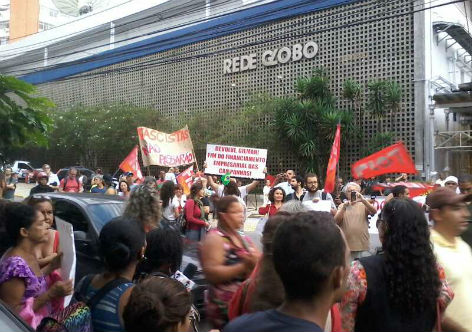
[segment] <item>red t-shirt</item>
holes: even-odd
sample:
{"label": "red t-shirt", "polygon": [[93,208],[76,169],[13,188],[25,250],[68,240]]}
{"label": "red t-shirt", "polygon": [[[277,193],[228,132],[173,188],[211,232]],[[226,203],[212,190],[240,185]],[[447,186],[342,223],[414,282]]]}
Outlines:
{"label": "red t-shirt", "polygon": [[76,192],[76,193],[80,192],[80,188],[82,187],[82,183],[76,178],[72,179],[68,177],[67,177],[65,178],[64,178],[60,181],[60,185],[59,187],[65,192]]}

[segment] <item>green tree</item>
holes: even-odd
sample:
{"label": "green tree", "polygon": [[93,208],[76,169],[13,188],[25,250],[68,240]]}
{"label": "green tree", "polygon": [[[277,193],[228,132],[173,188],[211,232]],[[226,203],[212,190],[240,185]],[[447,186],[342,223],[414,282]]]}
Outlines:
{"label": "green tree", "polygon": [[343,137],[340,148],[345,151],[348,143],[355,135],[355,127],[352,112],[337,108],[336,99],[330,90],[329,85],[330,80],[326,72],[322,69],[315,69],[311,77],[298,79],[296,85],[298,94],[298,98],[283,98],[278,100],[275,122],[278,129],[294,147],[296,152],[308,171],[314,171],[321,175],[325,172],[337,124],[341,122]]}
{"label": "green tree", "polygon": [[11,76],[0,75],[0,150],[7,155],[11,149],[29,144],[39,146],[46,146],[48,142],[47,135],[52,127],[52,121],[46,112],[55,105],[47,98],[35,96],[36,88],[30,84]]}
{"label": "green tree", "polygon": [[386,118],[390,118],[391,122],[389,129],[391,131],[393,127],[393,115],[399,111],[400,111],[402,96],[401,86],[396,82],[379,80],[375,80],[368,83],[368,98],[366,108],[370,113],[372,118],[374,118],[377,122],[378,133],[382,131],[382,125]]}

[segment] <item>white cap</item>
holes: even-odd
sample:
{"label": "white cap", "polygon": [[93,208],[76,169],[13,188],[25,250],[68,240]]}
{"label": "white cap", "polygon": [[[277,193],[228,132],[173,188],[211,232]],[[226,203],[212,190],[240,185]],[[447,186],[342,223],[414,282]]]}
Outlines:
{"label": "white cap", "polygon": [[458,184],[458,178],[454,176],[447,176],[449,177],[445,177],[447,178],[443,181],[444,183],[445,184],[449,182],[453,182],[457,184]]}

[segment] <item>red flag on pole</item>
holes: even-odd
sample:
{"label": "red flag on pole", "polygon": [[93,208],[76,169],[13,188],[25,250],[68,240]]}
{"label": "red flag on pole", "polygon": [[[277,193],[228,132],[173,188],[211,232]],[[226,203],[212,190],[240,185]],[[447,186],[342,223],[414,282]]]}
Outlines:
{"label": "red flag on pole", "polygon": [[336,178],[336,168],[339,161],[340,153],[340,135],[341,127],[338,123],[336,130],[334,141],[332,146],[330,158],[328,164],[326,178],[325,182],[324,191],[329,193],[333,192],[335,188]]}
{"label": "red flag on pole", "polygon": [[363,178],[365,179],[374,177],[379,175],[391,173],[403,173],[416,174],[416,169],[412,159],[408,151],[401,141],[392,145],[369,156],[358,161],[351,166],[351,172],[354,178]]}
{"label": "red flag on pole", "polygon": [[194,174],[193,170],[193,166],[191,166],[185,170],[178,175],[177,177],[177,181],[182,187],[185,195],[189,195],[190,193],[190,187],[192,186],[193,182],[193,177],[192,175]]}
{"label": "red flag on pole", "polygon": [[138,146],[136,145],[133,149],[128,155],[122,162],[119,166],[119,168],[125,172],[131,172],[135,175],[134,176],[138,178],[140,182],[144,180],[144,178],[141,172],[141,171],[138,159]]}

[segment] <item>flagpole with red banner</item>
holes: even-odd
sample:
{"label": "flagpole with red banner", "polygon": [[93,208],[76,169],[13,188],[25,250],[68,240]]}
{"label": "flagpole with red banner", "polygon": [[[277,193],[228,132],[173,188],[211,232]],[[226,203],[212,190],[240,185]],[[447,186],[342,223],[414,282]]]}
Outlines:
{"label": "flagpole with red banner", "polygon": [[330,158],[328,163],[326,176],[324,190],[326,192],[331,193],[334,191],[336,182],[336,173],[340,155],[340,145],[341,125],[338,123],[333,144],[331,151]]}
{"label": "flagpole with red banner", "polygon": [[142,182],[144,178],[141,171],[138,158],[138,146],[136,145],[122,162],[119,166],[119,168],[125,172],[131,172]]}

